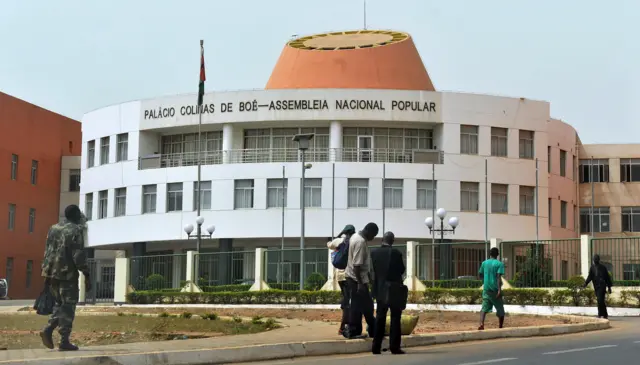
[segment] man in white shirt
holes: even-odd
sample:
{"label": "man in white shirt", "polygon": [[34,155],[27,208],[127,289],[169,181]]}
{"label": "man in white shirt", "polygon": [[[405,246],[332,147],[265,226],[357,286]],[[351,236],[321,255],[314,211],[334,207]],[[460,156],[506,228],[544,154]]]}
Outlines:
{"label": "man in white shirt", "polygon": [[349,338],[357,336],[361,331],[362,326],[361,319],[361,315],[363,315],[368,326],[368,333],[369,337],[373,337],[375,330],[375,318],[373,312],[374,305],[369,289],[370,281],[371,259],[368,243],[373,240],[379,231],[378,226],[374,223],[368,223],[363,230],[351,236],[349,243],[348,263],[345,272],[346,280],[351,299],[348,331],[344,332],[344,336]]}

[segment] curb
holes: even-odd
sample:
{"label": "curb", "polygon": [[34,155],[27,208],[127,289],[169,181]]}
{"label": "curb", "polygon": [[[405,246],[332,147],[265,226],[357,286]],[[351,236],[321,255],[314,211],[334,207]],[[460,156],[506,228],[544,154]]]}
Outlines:
{"label": "curb", "polygon": [[[321,356],[363,353],[371,351],[371,339],[362,340],[342,340],[287,343],[212,349],[204,349],[177,351],[165,351],[123,354],[105,354],[59,358],[7,361],[0,360],[0,364],[7,365],[27,364],[32,365],[51,365],[55,364],[70,365],[126,364],[133,365],[158,365],[163,364],[190,365],[221,364],[290,359],[309,356]],[[404,348],[462,342],[508,338],[550,336],[608,329],[610,325],[609,320],[568,316],[564,316],[569,319],[586,322],[586,323],[521,328],[455,332],[425,335],[404,336],[401,343]],[[387,346],[387,339],[382,346]]]}

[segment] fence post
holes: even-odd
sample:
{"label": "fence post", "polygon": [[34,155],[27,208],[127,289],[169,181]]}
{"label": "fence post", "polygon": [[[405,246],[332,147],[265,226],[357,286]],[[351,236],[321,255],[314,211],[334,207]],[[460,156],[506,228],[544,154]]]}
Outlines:
{"label": "fence post", "polygon": [[581,250],[580,263],[581,271],[581,275],[586,279],[589,273],[590,268],[591,264],[591,236],[587,235],[581,235],[580,238]]}
{"label": "fence post", "polygon": [[410,291],[422,291],[426,290],[426,286],[418,279],[416,269],[416,263],[418,243],[419,242],[409,241],[406,247],[406,278],[404,283]]}
{"label": "fence post", "polygon": [[335,276],[335,270],[333,266],[332,261],[331,255],[333,251],[333,250],[328,249],[328,258],[327,281],[321,289],[321,290],[326,291],[334,291],[338,290],[338,287]]}
{"label": "fence post", "polygon": [[[80,271],[78,280],[79,290],[78,305],[85,305],[86,303],[86,279],[83,273],[82,274]],[[95,288],[92,290],[96,290]]]}
{"label": "fence post", "polygon": [[[502,279],[504,289],[508,289],[512,287],[509,283],[507,278],[513,279],[515,274],[514,272],[515,268],[515,259],[513,253],[513,246],[508,244],[502,244],[502,239],[498,238],[490,238],[490,249],[495,247],[501,250],[499,254],[505,267],[505,274]],[[485,258],[489,260],[489,257]]]}
{"label": "fence post", "polygon": [[255,259],[255,265],[254,284],[251,286],[250,291],[254,291],[269,290],[270,288],[264,279],[265,267],[264,269],[265,260],[265,256],[266,248],[256,248]]}
{"label": "fence post", "polygon": [[114,304],[117,305],[125,304],[127,295],[129,291],[129,263],[130,259],[125,257],[115,257],[115,263]]}
{"label": "fence post", "polygon": [[197,284],[197,273],[195,272],[196,264],[196,260],[200,258],[196,256],[197,251],[187,251],[186,262],[186,282],[185,287],[181,289],[181,292],[194,292],[198,293],[202,291]]}

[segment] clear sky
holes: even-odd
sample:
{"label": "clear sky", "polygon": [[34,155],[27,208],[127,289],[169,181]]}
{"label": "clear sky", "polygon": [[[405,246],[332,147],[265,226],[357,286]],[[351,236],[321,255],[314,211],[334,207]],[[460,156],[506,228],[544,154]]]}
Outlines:
{"label": "clear sky", "polygon": [[[80,119],[84,113],[107,105],[135,99],[197,91],[199,64],[199,40],[204,38],[207,72],[206,91],[263,88],[284,44],[292,36],[328,31],[357,29],[363,26],[363,0],[180,0],[114,0],[98,1],[76,0],[3,0],[0,6],[0,90],[70,117]],[[563,119],[577,128],[584,143],[640,143],[640,116],[632,104],[640,99],[640,0],[367,0],[368,28],[403,30],[411,33],[436,88],[440,90],[481,93],[546,100],[551,102],[552,117]]]}

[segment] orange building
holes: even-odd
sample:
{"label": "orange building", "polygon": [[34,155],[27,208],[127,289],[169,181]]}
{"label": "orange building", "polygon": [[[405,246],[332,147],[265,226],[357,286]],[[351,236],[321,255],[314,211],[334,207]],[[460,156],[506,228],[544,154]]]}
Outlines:
{"label": "orange building", "polygon": [[63,156],[81,156],[81,124],[77,121],[49,111],[24,101],[0,92],[0,278],[6,278],[9,283],[9,296],[13,299],[35,298],[41,289],[40,270],[48,228],[59,220],[59,210],[61,186],[61,162]]}

